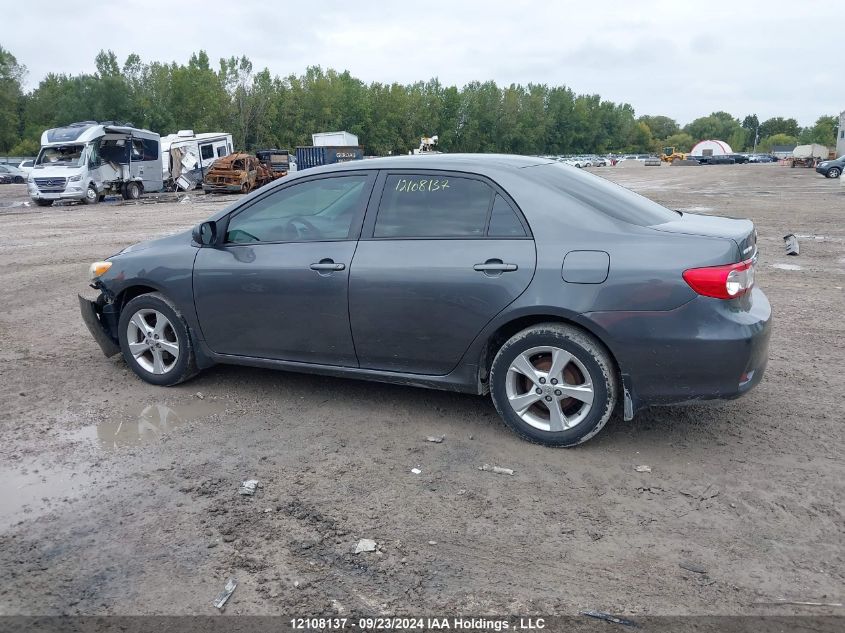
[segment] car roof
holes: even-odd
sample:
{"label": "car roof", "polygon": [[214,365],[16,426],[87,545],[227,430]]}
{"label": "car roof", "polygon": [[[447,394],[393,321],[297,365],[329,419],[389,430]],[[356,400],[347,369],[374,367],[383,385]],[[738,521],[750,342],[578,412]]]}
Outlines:
{"label": "car roof", "polygon": [[417,169],[467,171],[481,174],[529,167],[537,165],[555,163],[553,159],[528,156],[501,154],[417,154],[350,161],[298,171],[297,175],[307,175],[340,171],[380,169]]}

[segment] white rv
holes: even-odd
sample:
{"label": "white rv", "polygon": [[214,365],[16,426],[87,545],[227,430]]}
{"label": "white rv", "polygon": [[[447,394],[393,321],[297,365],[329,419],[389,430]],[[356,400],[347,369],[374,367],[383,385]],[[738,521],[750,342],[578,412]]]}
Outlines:
{"label": "white rv", "polygon": [[79,200],[91,205],[99,202],[108,194],[122,194],[125,199],[136,199],[145,191],[160,191],[163,187],[161,172],[160,137],[156,133],[119,124],[87,121],[47,130],[42,134],[41,147],[27,182],[30,197],[38,206],[50,206],[57,200]]}
{"label": "white rv", "polygon": [[233,143],[231,133],[205,133],[195,134],[193,130],[181,130],[174,134],[170,134],[161,138],[162,177],[166,187],[170,189],[176,188],[184,190],[194,189],[202,183],[205,173],[217,159],[233,153]]}

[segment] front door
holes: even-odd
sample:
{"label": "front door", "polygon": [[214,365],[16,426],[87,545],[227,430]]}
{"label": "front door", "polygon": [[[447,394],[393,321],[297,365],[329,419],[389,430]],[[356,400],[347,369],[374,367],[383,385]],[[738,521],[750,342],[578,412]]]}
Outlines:
{"label": "front door", "polygon": [[372,186],[372,178],[364,173],[342,174],[296,182],[279,189],[232,213],[225,228],[225,240],[220,246],[200,248],[194,266],[194,290],[197,313],[205,340],[214,353],[354,367],[357,363],[348,318],[348,285],[349,273],[365,205]]}
{"label": "front door", "polygon": [[352,265],[350,281],[350,312],[353,335],[361,368],[443,376],[454,369],[478,332],[495,316],[523,292],[533,277],[536,261],[535,247],[526,223],[502,191],[484,179],[439,172],[391,173],[386,177],[376,219],[368,218],[364,231],[368,238],[360,240]]}

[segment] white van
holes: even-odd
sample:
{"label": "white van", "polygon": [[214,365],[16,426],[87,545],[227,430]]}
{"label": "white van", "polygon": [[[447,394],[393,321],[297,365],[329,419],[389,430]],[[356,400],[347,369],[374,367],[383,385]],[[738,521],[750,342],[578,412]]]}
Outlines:
{"label": "white van", "polygon": [[232,134],[217,132],[195,134],[193,130],[180,130],[175,134],[170,134],[161,138],[162,176],[167,190],[177,189],[188,190],[193,189],[202,184],[205,173],[217,159],[227,156],[233,152]]}
{"label": "white van", "polygon": [[99,202],[108,194],[120,194],[127,199],[136,199],[145,191],[160,191],[163,187],[159,135],[149,131],[111,123],[100,123],[88,121],[48,130],[42,134],[41,147],[27,182],[30,197],[38,206],[50,206],[57,200],[79,200],[91,205]]}

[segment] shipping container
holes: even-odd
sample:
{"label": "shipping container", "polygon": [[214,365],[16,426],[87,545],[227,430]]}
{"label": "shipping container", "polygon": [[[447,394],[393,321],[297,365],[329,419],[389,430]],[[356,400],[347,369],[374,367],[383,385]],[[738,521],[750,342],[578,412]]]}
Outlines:
{"label": "shipping container", "polygon": [[316,147],[346,147],[359,145],[358,136],[344,131],[328,132],[312,134],[312,145]]}
{"label": "shipping container", "polygon": [[335,146],[333,147],[298,147],[296,150],[296,161],[298,170],[306,169],[318,166],[363,159],[363,152],[362,148],[355,146]]}

